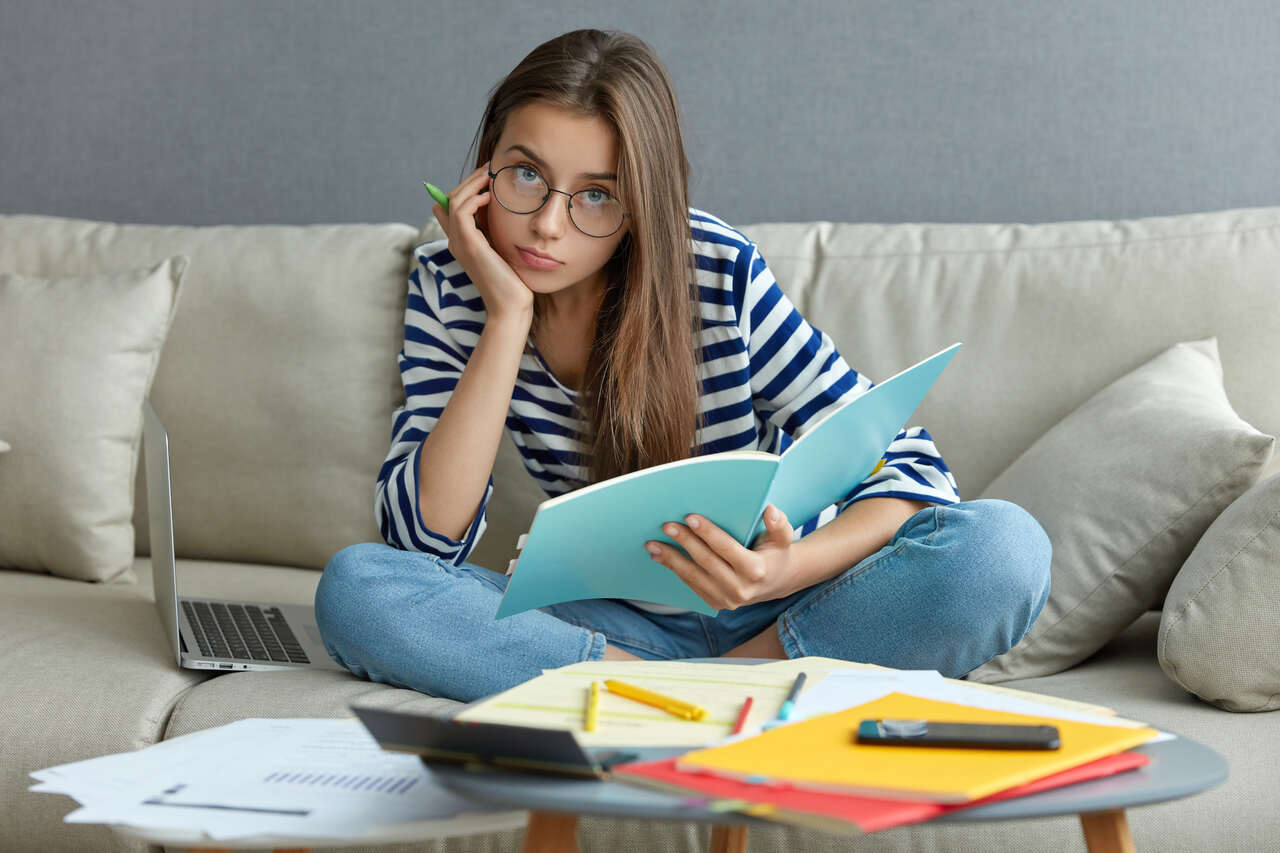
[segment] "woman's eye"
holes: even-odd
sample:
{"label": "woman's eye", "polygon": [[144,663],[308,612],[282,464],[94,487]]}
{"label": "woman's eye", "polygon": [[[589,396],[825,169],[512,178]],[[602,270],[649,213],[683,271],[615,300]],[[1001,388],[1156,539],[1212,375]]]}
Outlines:
{"label": "woman's eye", "polygon": [[539,173],[531,167],[525,166],[516,166],[516,175],[519,180],[529,183],[538,183],[541,179]]}
{"label": "woman's eye", "polygon": [[587,203],[594,205],[601,205],[606,203],[611,197],[608,193],[600,189],[589,189],[582,192]]}

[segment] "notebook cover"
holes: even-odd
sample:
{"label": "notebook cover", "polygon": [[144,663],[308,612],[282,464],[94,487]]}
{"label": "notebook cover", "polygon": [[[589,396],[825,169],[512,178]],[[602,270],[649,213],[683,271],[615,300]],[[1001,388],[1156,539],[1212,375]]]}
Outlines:
{"label": "notebook cover", "polygon": [[584,487],[540,503],[496,612],[495,619],[569,600],[620,598],[655,602],[713,615],[717,613],[672,571],[653,561],[642,546],[649,539],[675,543],[661,531],[662,525],[697,511],[746,546],[762,529],[762,512],[772,502],[798,526],[865,480],[961,345],[954,344],[859,395],[811,427],[779,457],[757,451],[730,451],[671,462]]}
{"label": "notebook cover", "polygon": [[585,753],[569,731],[545,729],[493,723],[456,721],[452,719],[380,709],[350,706],[354,713],[383,749],[417,753],[425,764],[441,763],[467,766],[482,765],[500,769],[564,776],[604,778],[604,767]]}
{"label": "notebook cover", "polygon": [[[892,692],[876,700],[844,710],[768,730],[758,736],[686,754],[677,761],[680,770],[703,771],[744,781],[761,778],[815,791],[955,803],[969,802],[1136,746],[1158,735],[1156,729],[1119,727],[991,710]],[[926,719],[933,721],[1054,725],[1060,730],[1061,746],[1058,750],[1030,751],[871,745],[854,743],[854,730],[863,718]]]}
{"label": "notebook cover", "polygon": [[806,824],[805,816],[818,816],[866,833],[928,820],[949,812],[1022,796],[1133,770],[1146,765],[1150,760],[1146,754],[1128,751],[1108,756],[965,804],[948,804],[815,792],[795,788],[749,783],[701,773],[682,772],[676,766],[677,758],[620,765],[613,768],[614,778],[665,790],[705,795],[716,800],[740,800],[765,809],[750,809],[756,816]]}

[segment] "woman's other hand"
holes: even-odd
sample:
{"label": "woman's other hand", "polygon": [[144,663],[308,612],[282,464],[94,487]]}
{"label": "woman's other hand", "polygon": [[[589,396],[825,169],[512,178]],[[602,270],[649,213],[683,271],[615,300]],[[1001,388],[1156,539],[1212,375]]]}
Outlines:
{"label": "woman's other hand", "polygon": [[433,206],[433,213],[446,233],[451,253],[459,262],[479,291],[489,318],[497,318],[507,314],[532,316],[533,293],[492,246],[481,226],[492,196],[488,171],[490,163],[486,163],[468,176],[449,193],[450,210],[446,212],[439,203]]}
{"label": "woman's other hand", "polygon": [[748,549],[703,516],[692,514],[685,517],[684,523],[670,522],[663,526],[663,532],[679,543],[680,549],[654,539],[645,544],[651,558],[674,572],[709,605],[720,610],[733,609],[758,602],[784,597],[794,592],[789,581],[793,574],[790,565],[794,555],[794,530],[785,514],[770,504],[764,512],[765,529]]}

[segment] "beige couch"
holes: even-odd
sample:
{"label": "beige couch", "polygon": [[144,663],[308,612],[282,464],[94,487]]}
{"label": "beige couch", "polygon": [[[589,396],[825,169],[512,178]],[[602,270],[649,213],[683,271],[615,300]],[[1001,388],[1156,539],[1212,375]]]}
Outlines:
{"label": "beige couch", "polygon": [[[1234,548],[1235,528],[1216,531],[1232,553],[1203,584],[1188,578],[1156,652],[1166,589],[1219,511],[1276,495],[1267,483],[1235,496],[1277,469],[1265,437],[1280,433],[1280,208],[1128,221],[1039,225],[777,224],[746,226],[786,291],[856,368],[879,380],[956,339],[966,345],[912,422],[928,427],[968,499],[998,484],[1057,517],[1040,519],[1055,537],[1054,590],[1077,598],[1051,602],[1041,620],[1059,633],[1030,654],[985,666],[983,680],[1000,680],[1059,663],[1066,671],[1006,682],[1020,688],[1102,704],[1210,745],[1230,761],[1227,783],[1190,800],[1135,810],[1129,816],[1138,848],[1146,850],[1263,850],[1280,838],[1280,718],[1268,713],[1230,713],[1189,693],[1189,687],[1225,705],[1280,692],[1264,651],[1280,652],[1275,605],[1280,559],[1255,550],[1273,538],[1275,518],[1252,508],[1257,532]],[[101,273],[142,269],[179,254],[188,257],[171,326],[162,305],[158,329],[167,338],[154,373],[105,389],[102,380],[60,403],[50,387],[38,394],[43,407],[72,406],[142,428],[132,409],[147,390],[171,433],[178,565],[188,593],[309,602],[327,557],[349,543],[377,539],[371,495],[401,391],[396,365],[409,260],[413,247],[437,234],[401,224],[197,228],[106,224],[35,216],[0,216],[0,273],[99,287]],[[354,703],[411,709],[442,709],[454,703],[329,672],[204,674],[176,669],[152,607],[143,478],[121,477],[99,486],[116,503],[97,510],[118,527],[132,521],[137,557],[106,581],[86,582],[50,565],[0,571],[0,755],[0,850],[134,850],[144,847],[100,827],[63,824],[72,800],[29,792],[29,771],[151,743],[249,716],[340,716]],[[1246,460],[1226,459],[1231,478],[1195,468],[1219,443],[1172,445],[1123,419],[1144,415],[1142,399],[1099,412],[1081,404],[1182,341],[1217,340],[1227,397],[1243,422],[1226,425]],[[902,828],[857,841],[857,850],[1082,850],[1079,822],[1065,818],[1023,823]],[[504,441],[488,530],[473,560],[503,567],[539,493]],[[705,826],[582,820],[579,837],[585,850],[696,849],[708,840]],[[13,446],[0,460],[0,511],[15,497],[3,485],[33,436],[57,436],[62,420],[22,424],[24,402],[0,386],[0,438]],[[772,826],[752,833],[751,850],[851,850],[848,839]],[[104,476],[91,445],[59,439],[47,462],[87,478]],[[447,850],[514,849],[520,834],[510,831],[435,844]],[[22,512],[58,514],[69,489],[46,495],[37,484],[22,496]],[[1083,501],[1064,485],[1076,467],[1106,498]],[[1242,584],[1211,600],[1205,590],[1239,574]],[[14,536],[0,535],[0,556],[19,554]],[[1206,489],[1179,494],[1181,482],[1210,477]],[[1229,595],[1246,587],[1249,607],[1229,606]],[[136,433],[112,444],[137,456]],[[1078,465],[1063,466],[1062,447],[1076,447]],[[1138,464],[1115,489],[1123,459]],[[1162,417],[1174,433],[1184,418]],[[1209,542],[1198,562],[1215,559]]]}

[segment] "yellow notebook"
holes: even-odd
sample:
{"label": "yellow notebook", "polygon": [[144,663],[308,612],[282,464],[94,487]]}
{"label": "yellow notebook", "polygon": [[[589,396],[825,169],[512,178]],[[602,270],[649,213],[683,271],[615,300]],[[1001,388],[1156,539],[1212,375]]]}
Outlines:
{"label": "yellow notebook", "polygon": [[[765,731],[761,735],[721,746],[690,752],[676,762],[680,770],[705,772],[746,781],[781,784],[813,790],[948,803],[968,802],[1136,746],[1158,735],[1156,729],[1110,726],[997,711],[896,693],[892,693],[862,705]],[[1059,729],[1061,744],[1058,750],[1032,751],[863,745],[853,742],[859,720],[872,718],[927,719],[933,721],[1054,725]]]}

